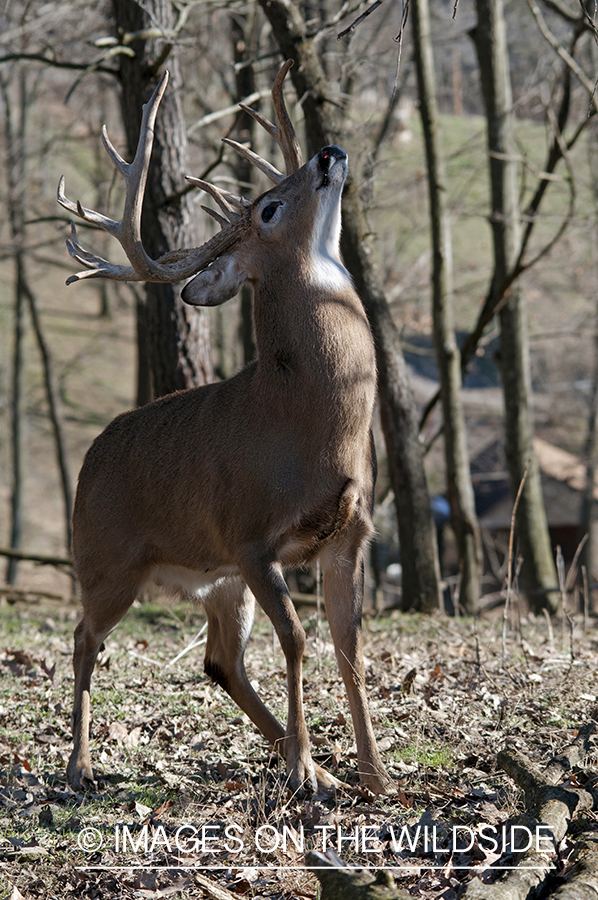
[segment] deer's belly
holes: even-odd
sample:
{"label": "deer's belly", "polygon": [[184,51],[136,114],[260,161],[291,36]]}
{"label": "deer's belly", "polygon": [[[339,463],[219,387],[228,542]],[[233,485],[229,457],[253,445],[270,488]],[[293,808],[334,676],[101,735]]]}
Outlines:
{"label": "deer's belly", "polygon": [[221,566],[200,571],[186,568],[181,566],[159,565],[152,574],[151,580],[157,585],[166,589],[169,593],[180,594],[193,597],[199,600],[203,599],[214,585],[224,579],[237,576],[239,573],[237,568],[233,566]]}

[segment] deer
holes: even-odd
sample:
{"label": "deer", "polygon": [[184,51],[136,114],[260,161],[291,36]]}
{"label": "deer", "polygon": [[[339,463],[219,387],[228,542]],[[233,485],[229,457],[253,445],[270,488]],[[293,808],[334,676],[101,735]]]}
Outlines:
{"label": "deer", "polygon": [[[291,790],[330,794],[343,783],[312,760],[302,698],[302,661],[307,639],[285,581],[284,570],[320,561],[326,614],[352,716],[360,781],[375,794],[393,792],[392,783],[378,749],[367,701],[361,627],[365,552],[373,533],[372,516],[376,463],[371,425],[376,391],[374,345],[366,313],[340,257],[341,196],[348,169],[347,155],[339,146],[326,146],[305,164],[284,100],[282,84],[293,60],[282,65],[271,91],[276,125],[257,111],[243,106],[279,145],[287,168],[284,174],[246,146],[224,139],[268,176],[275,186],[251,201],[191,176],[187,180],[210,194],[221,212],[202,207],[219,222],[220,230],[199,248],[174,250],[153,261],[141,242],[141,212],[157,112],[169,78],[166,71],[144,108],[139,143],[132,163],[123,160],[103,128],[103,145],[126,183],[123,217],[119,222],[67,199],[63,176],[58,187],[58,202],[72,214],[118,238],[130,265],[115,265],[81,247],[73,221],[67,250],[85,268],[66,283],[99,276],[120,281],[183,282],[183,301],[196,306],[216,306],[232,298],[246,282],[253,286],[257,360],[227,380],[170,394],[117,417],[91,444],[80,471],[73,514],[72,552],[83,612],[74,634],[73,748],[67,767],[68,782],[77,790],[96,787],[90,755],[91,677],[100,648],[147,583],[203,603],[208,624],[203,671],[224,689],[285,762]],[[257,601],[274,626],[286,663],[288,709],[286,727],[269,711],[250,682],[243,662]]]}

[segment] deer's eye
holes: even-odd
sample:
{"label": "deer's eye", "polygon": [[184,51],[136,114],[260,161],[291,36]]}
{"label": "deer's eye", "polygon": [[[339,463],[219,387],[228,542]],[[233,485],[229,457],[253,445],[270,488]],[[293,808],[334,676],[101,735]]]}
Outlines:
{"label": "deer's eye", "polygon": [[273,217],[280,204],[278,203],[272,203],[264,208],[261,215],[262,221],[266,223],[270,221]]}

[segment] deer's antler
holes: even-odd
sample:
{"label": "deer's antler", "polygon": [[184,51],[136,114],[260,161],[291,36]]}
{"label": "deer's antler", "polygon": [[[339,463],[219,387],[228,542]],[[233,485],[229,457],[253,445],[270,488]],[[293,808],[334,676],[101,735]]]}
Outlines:
{"label": "deer's antler", "polygon": [[[117,221],[95,211],[84,208],[79,201],[73,202],[66,197],[64,176],[60,179],[57,195],[58,202],[67,210],[89,224],[97,226],[118,239],[131,265],[127,266],[114,264],[84,249],[79,242],[75,225],[71,222],[71,237],[67,241],[68,252],[86,269],[68,278],[67,284],[86,278],[103,277],[120,281],[178,282],[195,275],[245,237],[250,227],[250,202],[199,179],[187,176],[189,182],[210,193],[224,215],[203,207],[221,226],[221,231],[198,248],[173,250],[154,261],[147,253],[141,241],[141,214],[153,143],[156,115],[168,82],[169,72],[165,72],[148,102],[144,107],[139,141],[133,162],[126,163],[109,139],[106,127],[101,128],[103,143],[114,164],[125,178],[126,190],[123,218]],[[301,150],[285,106],[282,87],[284,79],[294,61],[289,60],[281,68],[271,90],[278,125],[273,124],[258,112],[241,105],[276,141],[282,150],[288,175],[302,166]],[[261,169],[273,182],[278,183],[286,177],[271,164],[237,142],[224,140]]]}
{"label": "deer's antler", "polygon": [[277,125],[273,124],[259,112],[243,104],[239,104],[242,109],[256,120],[278,144],[283,154],[286,170],[285,176],[270,163],[236,141],[224,137],[223,141],[259,168],[276,184],[280,183],[285,177],[298,170],[303,165],[301,149],[288,113],[284,99],[283,90],[283,81],[295,61],[289,59],[282,66],[272,87],[272,97]]}

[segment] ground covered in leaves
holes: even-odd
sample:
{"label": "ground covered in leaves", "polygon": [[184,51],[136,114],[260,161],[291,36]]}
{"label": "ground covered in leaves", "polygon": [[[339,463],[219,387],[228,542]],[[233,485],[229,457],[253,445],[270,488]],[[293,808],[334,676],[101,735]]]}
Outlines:
{"label": "ground covered in leaves", "polygon": [[[506,746],[520,750],[541,767],[573,739],[579,727],[597,716],[596,651],[598,631],[573,617],[558,623],[514,613],[504,634],[502,614],[487,614],[478,620],[407,616],[395,612],[364,622],[370,706],[381,750],[397,786],[397,796],[376,798],[359,788],[349,710],[326,627],[309,607],[302,614],[309,639],[304,668],[305,706],[315,757],[347,784],[334,799],[291,795],[285,784],[284,770],[247,718],[202,674],[202,609],[184,605],[137,603],[110,638],[96,668],[93,686],[93,759],[98,778],[98,792],[76,794],[66,784],[65,767],[70,749],[71,643],[78,605],[19,602],[0,609],[0,898],[100,898],[217,897],[309,898],[318,896],[318,881],[305,867],[305,850],[335,850],[348,864],[387,869],[397,885],[416,897],[452,899],[471,875],[510,864],[509,830],[523,811],[522,793],[496,763],[497,752]],[[267,704],[285,720],[284,660],[268,621],[258,618],[247,653],[249,675]],[[569,846],[563,841],[557,877],[567,876]]]}

